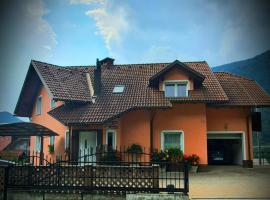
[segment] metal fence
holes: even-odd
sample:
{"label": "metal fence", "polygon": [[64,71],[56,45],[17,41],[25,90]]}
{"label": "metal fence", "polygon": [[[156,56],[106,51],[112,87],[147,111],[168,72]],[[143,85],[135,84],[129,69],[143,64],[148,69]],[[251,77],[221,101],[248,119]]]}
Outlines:
{"label": "metal fence", "polygon": [[254,159],[253,160],[255,165],[270,165],[270,148],[268,147],[269,148],[264,148],[258,149],[260,148],[254,148],[253,151],[253,155]]}
{"label": "metal fence", "polygon": [[152,161],[152,154],[144,150],[141,152],[132,152],[125,148],[121,148],[118,150],[107,149],[102,148],[85,152],[79,152],[79,157],[75,160],[69,160],[67,156],[61,157],[57,157],[56,161],[48,160],[45,157],[40,164],[40,155],[35,153],[13,165],[6,168],[6,172],[7,180],[5,184],[7,189],[14,189],[35,191],[42,192],[56,192],[105,193],[120,194],[142,192],[179,192],[188,193],[189,189],[188,166],[187,162],[173,161]]}

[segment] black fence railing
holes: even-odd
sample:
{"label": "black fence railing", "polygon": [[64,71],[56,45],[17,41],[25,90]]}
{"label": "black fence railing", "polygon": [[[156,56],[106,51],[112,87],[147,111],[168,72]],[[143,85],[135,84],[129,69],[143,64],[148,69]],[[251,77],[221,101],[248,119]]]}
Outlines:
{"label": "black fence railing", "polygon": [[258,148],[254,148],[253,153],[254,161],[255,163],[253,164],[264,165],[270,165],[270,148],[263,148],[259,150]]}
{"label": "black fence railing", "polygon": [[77,160],[69,160],[67,156],[59,157],[54,161],[43,158],[40,164],[40,155],[35,153],[15,164],[8,167],[8,178],[6,183],[6,188],[11,189],[29,190],[43,192],[69,192],[92,193],[105,193],[120,194],[142,192],[151,192],[155,193],[162,192],[177,192],[188,193],[189,189],[188,166],[187,162],[177,161],[169,161],[157,160],[153,161],[152,154],[144,149],[138,152],[132,152],[125,148],[121,148],[118,150],[114,150],[106,148],[91,150],[80,152]]}

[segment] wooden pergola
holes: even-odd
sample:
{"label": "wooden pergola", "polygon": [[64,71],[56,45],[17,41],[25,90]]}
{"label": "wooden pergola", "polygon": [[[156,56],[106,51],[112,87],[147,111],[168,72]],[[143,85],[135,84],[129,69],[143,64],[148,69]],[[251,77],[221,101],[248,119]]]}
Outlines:
{"label": "wooden pergola", "polygon": [[41,138],[40,158],[40,163],[42,163],[44,153],[43,150],[43,137],[46,136],[57,136],[59,135],[55,132],[39,124],[28,122],[19,122],[17,123],[12,123],[4,124],[0,124],[0,136],[40,136]]}

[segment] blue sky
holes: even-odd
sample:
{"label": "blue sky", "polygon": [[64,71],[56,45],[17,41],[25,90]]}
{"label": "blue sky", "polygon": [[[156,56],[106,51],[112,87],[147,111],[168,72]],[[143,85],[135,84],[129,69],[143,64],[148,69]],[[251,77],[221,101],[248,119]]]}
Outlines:
{"label": "blue sky", "polygon": [[128,1],[100,0],[23,0],[19,1],[11,0],[5,0],[1,3],[0,14],[1,25],[0,44],[0,110],[6,110],[13,113],[31,58],[59,65],[86,65],[95,64],[96,58],[113,57],[118,64],[125,63],[168,62],[178,59],[182,61],[191,61],[206,60],[211,67],[255,56],[270,48],[270,7],[268,1],[246,0],[225,0],[221,1],[205,0],[170,0],[166,1],[150,0],[146,1],[132,0]]}

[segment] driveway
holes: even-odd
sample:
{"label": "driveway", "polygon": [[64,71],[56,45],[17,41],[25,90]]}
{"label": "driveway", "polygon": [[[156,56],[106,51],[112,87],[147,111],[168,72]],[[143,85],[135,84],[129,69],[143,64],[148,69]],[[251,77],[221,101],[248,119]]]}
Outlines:
{"label": "driveway", "polygon": [[239,166],[209,166],[206,168],[206,172],[190,173],[190,192],[189,194],[191,199],[216,198],[230,199],[245,198],[250,199],[259,198],[270,199],[270,166],[265,166],[261,167],[255,166],[254,168],[250,169],[243,168]]}

